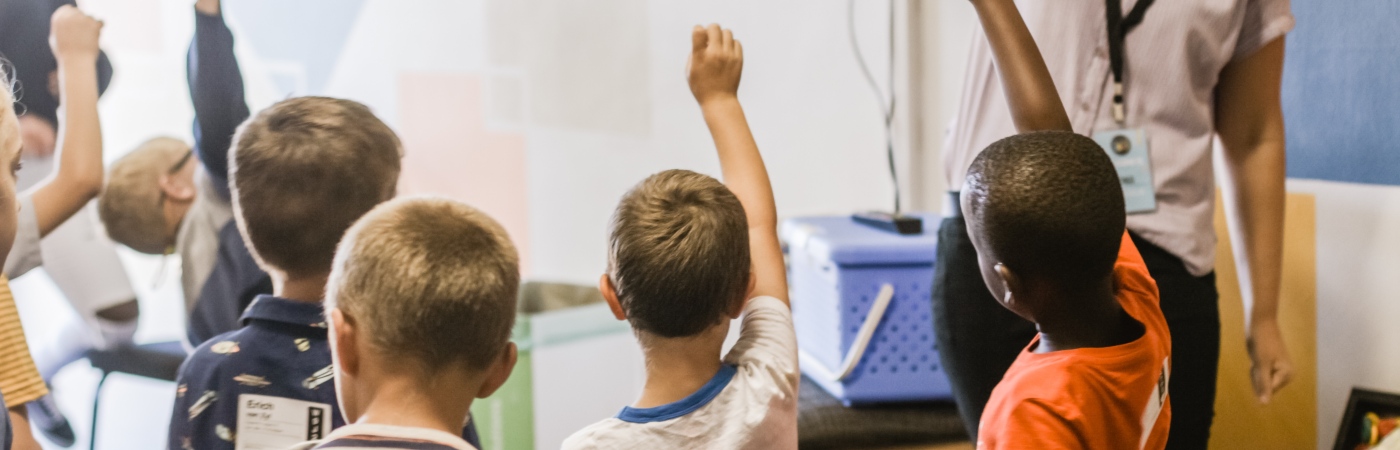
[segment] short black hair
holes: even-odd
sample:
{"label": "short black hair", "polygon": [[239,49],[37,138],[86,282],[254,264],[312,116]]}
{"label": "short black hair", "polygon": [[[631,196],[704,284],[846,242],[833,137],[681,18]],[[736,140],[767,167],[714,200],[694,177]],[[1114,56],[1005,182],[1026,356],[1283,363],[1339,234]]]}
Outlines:
{"label": "short black hair", "polygon": [[1072,286],[1095,282],[1111,275],[1126,225],[1124,199],[1115,167],[1109,157],[1093,139],[1069,132],[1035,132],[1005,138],[990,145],[973,162],[968,171],[963,194],[970,208],[968,220],[976,220],[988,249],[996,258],[1021,276],[1053,279],[1057,284]]}
{"label": "short black hair", "polygon": [[609,275],[621,306],[635,330],[666,338],[693,336],[724,320],[726,311],[747,293],[751,271],[747,220],[742,204],[727,187],[712,177],[685,170],[668,170],[651,176],[637,185],[622,198],[612,218],[609,255]]}

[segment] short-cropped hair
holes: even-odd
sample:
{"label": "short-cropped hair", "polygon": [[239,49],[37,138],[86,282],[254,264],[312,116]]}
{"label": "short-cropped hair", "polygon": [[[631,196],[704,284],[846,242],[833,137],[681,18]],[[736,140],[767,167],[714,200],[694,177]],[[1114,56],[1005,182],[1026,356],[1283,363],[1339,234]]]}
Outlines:
{"label": "short-cropped hair", "polygon": [[685,170],[670,170],[651,175],[623,196],[612,218],[609,254],[609,275],[621,306],[635,330],[667,338],[693,336],[724,320],[727,309],[746,295],[751,274],[747,220],[742,204],[728,188],[712,177]]}
{"label": "short-cropped hair", "polygon": [[146,141],[111,165],[108,170],[104,188],[98,198],[98,214],[110,238],[139,252],[150,254],[164,254],[167,249],[166,225],[161,193],[160,178],[191,149],[184,141],[167,137],[158,137]]}
{"label": "short-cropped hair", "polygon": [[470,370],[485,370],[500,354],[510,336],[515,317],[520,275],[517,251],[502,226],[486,214],[461,202],[433,197],[409,197],[386,202],[368,213],[350,229],[338,250],[328,288],[326,309],[338,308],[356,319],[379,354],[394,357],[403,356],[429,372],[461,362]]}
{"label": "short-cropped hair", "polygon": [[1094,140],[1069,132],[1036,132],[1009,137],[991,144],[974,161],[968,170],[964,192],[971,210],[968,219],[978,221],[984,241],[999,261],[1023,276],[1052,278],[1069,287],[1077,287],[1100,280],[1112,272],[1125,228],[1124,198],[1115,168],[1111,160]]}
{"label": "short-cropped hair", "polygon": [[401,164],[401,144],[396,134],[364,105],[350,100],[320,97],[299,97],[279,102],[261,111],[241,125],[233,140],[230,176],[235,217],[251,252],[265,269],[275,269],[290,274],[314,274],[329,272],[337,243],[357,219],[380,203],[394,197]]}

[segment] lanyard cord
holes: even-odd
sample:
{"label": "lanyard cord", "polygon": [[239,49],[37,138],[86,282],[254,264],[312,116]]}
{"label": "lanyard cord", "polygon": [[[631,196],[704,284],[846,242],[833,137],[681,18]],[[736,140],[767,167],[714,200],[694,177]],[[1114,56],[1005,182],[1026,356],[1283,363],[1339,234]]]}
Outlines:
{"label": "lanyard cord", "polygon": [[1154,0],[1138,0],[1136,4],[1126,17],[1122,14],[1121,0],[1106,0],[1107,27],[1111,69],[1114,77],[1114,93],[1113,112],[1115,121],[1121,125],[1125,122],[1124,91],[1123,83],[1124,49],[1124,41],[1127,34],[1143,21],[1146,10],[1150,7]]}

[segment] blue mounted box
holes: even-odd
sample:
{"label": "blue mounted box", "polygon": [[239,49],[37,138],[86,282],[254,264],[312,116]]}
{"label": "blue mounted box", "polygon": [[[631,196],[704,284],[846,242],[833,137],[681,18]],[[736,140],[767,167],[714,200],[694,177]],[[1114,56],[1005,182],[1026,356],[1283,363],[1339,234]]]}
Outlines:
{"label": "blue mounted box", "polygon": [[796,218],[784,221],[779,229],[787,259],[790,293],[799,346],[802,372],[846,405],[950,399],[950,387],[938,361],[931,311],[931,291],[936,253],[938,215],[921,214],[926,229],[921,235],[901,235],[856,223],[849,216]]}

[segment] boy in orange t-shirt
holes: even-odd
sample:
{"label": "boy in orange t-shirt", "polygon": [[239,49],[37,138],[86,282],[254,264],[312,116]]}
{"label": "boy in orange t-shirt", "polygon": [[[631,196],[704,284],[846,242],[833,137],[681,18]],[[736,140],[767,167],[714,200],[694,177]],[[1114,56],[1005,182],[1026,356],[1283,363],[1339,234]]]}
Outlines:
{"label": "boy in orange t-shirt", "polygon": [[978,449],[1164,449],[1171,414],[1167,386],[1170,373],[1170,336],[1159,306],[1158,289],[1127,233],[1124,197],[1113,162],[1094,140],[1074,133],[1040,54],[1012,0],[972,0],[989,40],[1019,134],[992,144],[973,161],[961,191],[961,207],[989,289],[1003,306],[1037,325],[1039,333],[1015,361],[995,389],[980,419]]}

